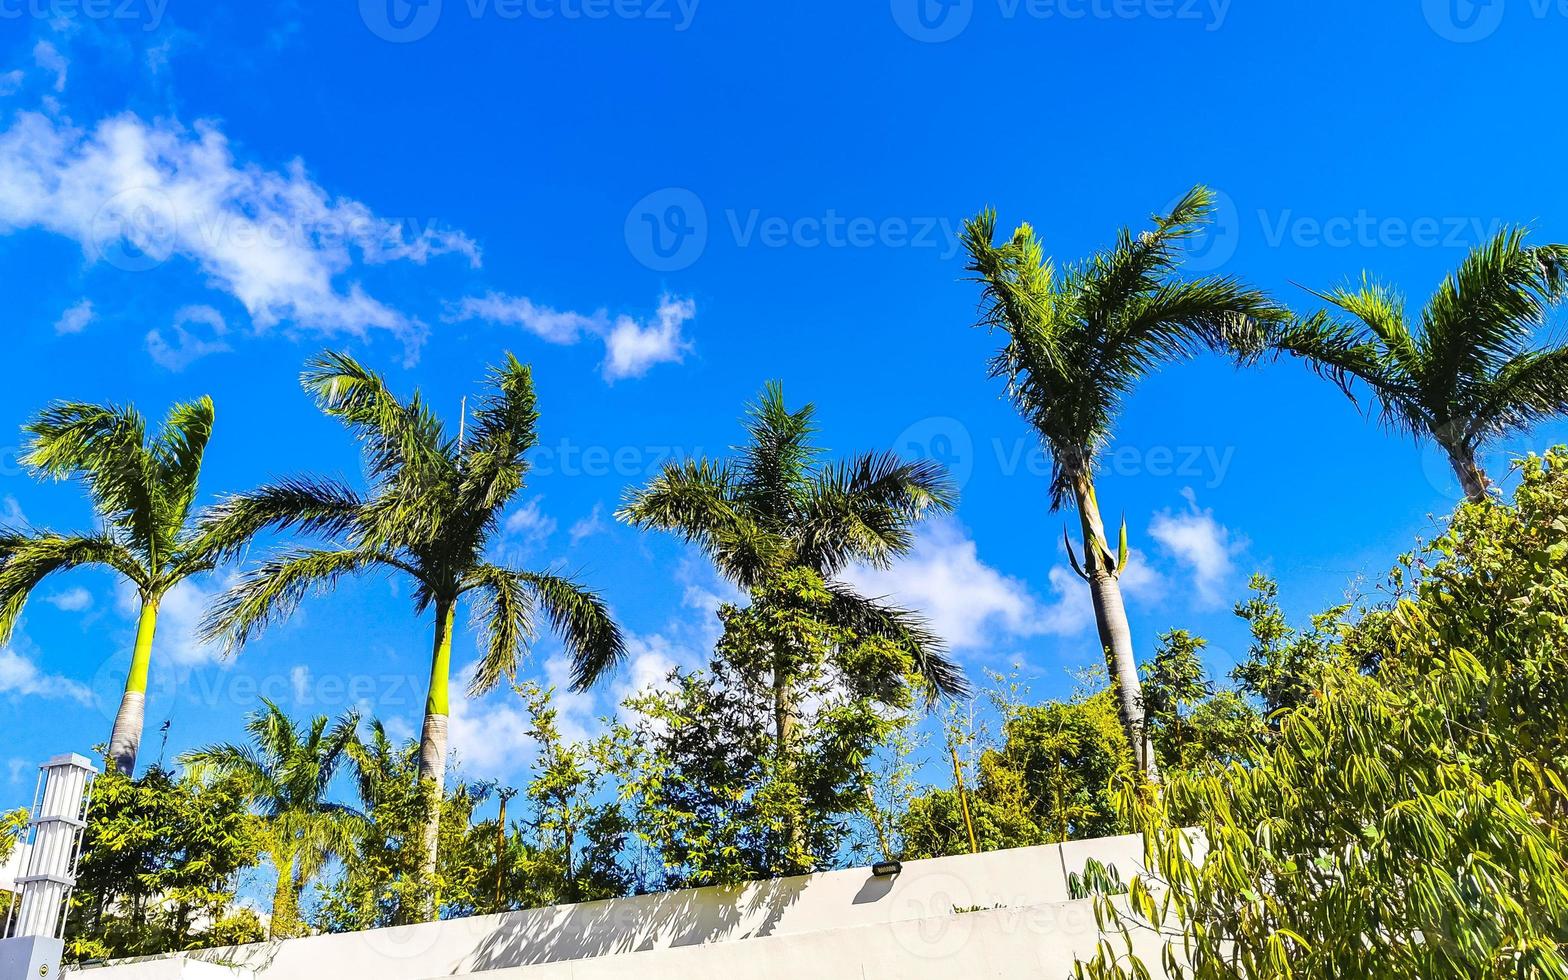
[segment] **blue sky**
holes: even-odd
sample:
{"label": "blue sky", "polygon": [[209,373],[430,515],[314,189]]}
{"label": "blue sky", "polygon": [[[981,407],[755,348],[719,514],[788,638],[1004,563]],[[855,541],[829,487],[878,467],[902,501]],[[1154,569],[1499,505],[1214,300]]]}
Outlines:
{"label": "blue sky", "polygon": [[[1419,299],[1499,222],[1532,223],[1543,239],[1568,237],[1568,209],[1551,181],[1564,138],[1546,118],[1568,15],[1542,0],[1238,3],[1221,0],[984,0],[766,4],[647,0],[455,0],[242,4],[144,0],[0,0],[0,266],[6,271],[8,370],[1,396],[0,509],[43,527],[88,528],[92,515],[75,487],[36,483],[15,466],[18,426],[53,398],[129,402],[157,417],[174,401],[210,393],[220,410],[204,483],[206,499],[298,470],[361,478],[354,443],[299,392],[299,366],[324,345],[347,349],[451,414],[507,348],[535,365],[543,415],[536,475],[497,548],[505,558],[570,570],[605,593],[632,639],[633,664],[598,693],[567,700],[567,721],[582,732],[634,684],[701,658],[722,588],[698,555],[613,523],[619,496],[673,454],[720,453],[740,437],[736,417],[768,378],[818,405],[825,446],[929,454],[953,464],[965,491],[955,519],[929,527],[908,564],[861,581],[927,609],[973,672],[1020,663],[1040,694],[1061,694],[1097,655],[1085,599],[1067,570],[1035,443],[985,373],[995,339],[972,327],[977,299],[953,240],[962,219],[993,204],[1005,225],[1032,220],[1055,256],[1078,257],[1203,181],[1221,192],[1221,224],[1194,252],[1196,268],[1241,274],[1294,303],[1367,267]],[[1217,671],[1245,651],[1245,630],[1228,611],[1254,569],[1280,577],[1288,610],[1301,617],[1367,588],[1458,494],[1440,459],[1367,424],[1337,392],[1291,363],[1245,373],[1207,359],[1153,377],[1130,403],[1100,488],[1108,512],[1126,515],[1141,562],[1128,587],[1139,644],[1176,625],[1210,636]],[[158,725],[170,720],[169,753],[228,736],[263,692],[302,716],[366,704],[411,735],[422,704],[430,623],[413,618],[404,585],[372,578],[306,603],[300,615],[226,664],[187,635],[218,574],[171,599],[164,614],[142,761],[158,758]],[[126,598],[107,574],[75,573],[43,586],[0,664],[0,804],[25,802],[37,760],[105,739],[132,640]],[[453,741],[470,775],[516,776],[519,708],[500,695],[459,709]],[[527,672],[548,682],[562,676],[556,643],[542,638]],[[1568,441],[1562,425],[1506,449]],[[459,662],[473,660],[472,634],[459,638]]]}

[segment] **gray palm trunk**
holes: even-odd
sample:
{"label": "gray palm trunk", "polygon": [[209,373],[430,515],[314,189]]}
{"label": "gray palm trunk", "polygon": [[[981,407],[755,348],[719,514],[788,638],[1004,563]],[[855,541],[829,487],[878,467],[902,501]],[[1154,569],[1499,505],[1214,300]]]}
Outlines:
{"label": "gray palm trunk", "polygon": [[1464,445],[1445,445],[1444,448],[1464,492],[1471,502],[1482,502],[1488,498],[1489,480],[1477,461],[1473,450]]}
{"label": "gray palm trunk", "polygon": [[1084,576],[1089,584],[1099,638],[1118,700],[1119,713],[1135,759],[1141,771],[1151,783],[1160,779],[1156,760],[1145,738],[1145,708],[1132,635],[1120,584],[1120,569],[1115,567],[1093,486],[1089,478],[1081,477],[1074,481],[1076,502],[1080,513],[1084,540]]}
{"label": "gray palm trunk", "polygon": [[141,691],[125,691],[116,715],[106,755],[110,763],[122,774],[128,777],[133,775],[144,727],[146,695]]}
{"label": "gray palm trunk", "polygon": [[434,795],[430,805],[436,808],[436,818],[427,820],[423,831],[424,869],[427,875],[434,875],[437,868],[439,833],[439,809],[444,799],[446,764],[449,740],[449,718],[446,714],[427,713],[424,718],[420,748],[420,774],[421,786],[434,786]]}

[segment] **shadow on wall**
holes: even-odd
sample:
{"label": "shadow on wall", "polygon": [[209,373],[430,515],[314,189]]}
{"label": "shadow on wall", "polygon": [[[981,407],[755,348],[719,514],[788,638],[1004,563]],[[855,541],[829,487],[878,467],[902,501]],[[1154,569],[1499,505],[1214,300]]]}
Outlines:
{"label": "shadow on wall", "polygon": [[477,946],[463,972],[473,972],[517,966],[550,963],[661,948],[697,945],[725,939],[757,938],[771,935],[785,909],[795,903],[813,880],[808,876],[747,885],[700,889],[643,896],[634,900],[603,901],[562,908],[556,916],[509,916]]}

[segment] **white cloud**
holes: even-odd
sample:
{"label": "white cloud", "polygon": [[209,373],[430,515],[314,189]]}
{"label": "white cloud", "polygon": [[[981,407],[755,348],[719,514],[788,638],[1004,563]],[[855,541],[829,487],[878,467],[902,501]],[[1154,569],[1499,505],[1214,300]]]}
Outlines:
{"label": "white cloud", "polygon": [[504,532],[508,537],[514,539],[514,543],[526,549],[545,545],[558,528],[558,522],[542,512],[541,506],[543,497],[533,499],[523,508],[512,513],[506,520],[503,526]]}
{"label": "white cloud", "polygon": [[629,698],[650,690],[662,690],[668,687],[668,675],[677,667],[694,667],[699,658],[694,652],[681,647],[663,634],[656,634],[647,636],[629,635],[626,641],[627,659],[618,675],[613,691],[617,707]]}
{"label": "white cloud", "polygon": [[[202,643],[198,636],[199,627],[206,610],[221,589],[204,587],[192,579],[185,579],[163,596],[159,608],[155,641],[155,655],[159,663],[178,668],[191,668],[217,663],[222,659],[219,645]],[[139,598],[133,586],[123,580],[116,588],[116,604],[121,614],[132,621],[139,613]]]}
{"label": "white cloud", "polygon": [[25,76],[21,70],[12,70],[0,74],[0,97],[6,97],[14,94],[20,89]]}
{"label": "white cloud", "polygon": [[684,325],[696,316],[695,301],[664,296],[653,319],[645,324],[625,314],[612,319],[604,309],[590,315],[539,306],[529,299],[492,291],[486,295],[463,298],[446,317],[452,323],[477,319],[501,325],[521,327],[549,343],[569,345],[590,336],[603,339],[607,352],[602,371],[607,382],[642,376],[657,363],[679,363],[692,345],[683,336]]}
{"label": "white cloud", "polygon": [[90,131],[36,112],[20,112],[0,135],[0,232],[35,227],[76,240],[90,259],[134,270],[149,269],[177,255],[195,264],[212,287],[228,292],[242,304],[259,330],[286,321],[315,332],[363,335],[369,328],[391,331],[415,352],[425,326],[367,294],[359,284],[338,281],[357,265],[404,261],[422,264],[435,255],[456,253],[478,266],[478,247],[466,236],[419,223],[381,218],[357,201],[333,196],[312,180],[301,160],[275,171],[237,160],[225,135],[212,123],[198,123],[193,130],[167,119],[148,122],[130,112],[102,120]]}
{"label": "white cloud", "polygon": [[29,522],[17,499],[11,496],[7,496],[0,500],[0,526],[6,526],[14,528],[25,527]]}
{"label": "white cloud", "polygon": [[1067,567],[1058,565],[1047,573],[1053,594],[1047,601],[1033,595],[1025,581],[1003,574],[979,559],[977,545],[956,521],[940,520],[924,527],[910,556],[896,563],[892,569],[854,568],[846,578],[866,595],[891,599],[926,614],[936,632],[957,649],[979,648],[997,640],[1044,635],[1071,636],[1093,625],[1093,611],[1086,585]]}
{"label": "white cloud", "polygon": [[[221,313],[212,307],[204,305],[193,305],[181,308],[176,314],[170,329],[173,336],[172,342],[158,329],[150,330],[146,337],[147,349],[154,361],[169,370],[177,373],[203,357],[233,350],[222,338],[228,334],[228,327]],[[204,326],[213,339],[202,337],[200,331],[191,328]]]}
{"label": "white cloud", "polygon": [[93,596],[86,588],[77,587],[67,591],[50,595],[44,597],[44,601],[58,609],[68,612],[82,612],[88,610],[93,604]]}
{"label": "white cloud", "polygon": [[603,517],[603,507],[601,503],[596,503],[589,514],[572,525],[569,532],[572,545],[576,545],[585,539],[603,533],[608,529]]}
{"label": "white cloud", "polygon": [[22,697],[34,696],[51,699],[68,699],[90,706],[93,702],[92,692],[87,686],[62,676],[45,674],[32,662],[9,648],[0,648],[0,694]]}
{"label": "white cloud", "polygon": [[683,325],[696,316],[695,302],[688,300],[677,300],[667,296],[661,302],[654,322],[645,326],[628,317],[619,317],[606,341],[607,355],[603,371],[607,380],[642,377],[653,366],[660,363],[680,362],[691,345],[683,338]]}
{"label": "white cloud", "polygon": [[38,67],[55,75],[53,88],[56,93],[64,92],[67,81],[69,63],[53,44],[46,40],[39,40],[33,49],[34,62]]}
{"label": "white cloud", "polygon": [[1247,542],[1219,523],[1211,510],[1198,507],[1195,491],[1188,487],[1182,492],[1190,507],[1186,513],[1163,512],[1155,516],[1149,532],[1177,561],[1191,571],[1194,591],[1199,605],[1210,608],[1221,606],[1225,599],[1225,591],[1235,573],[1234,557],[1246,548]]}
{"label": "white cloud", "polygon": [[77,334],[83,331],[96,317],[93,304],[90,300],[84,298],[67,309],[55,323],[54,328],[56,334],[61,335]]}

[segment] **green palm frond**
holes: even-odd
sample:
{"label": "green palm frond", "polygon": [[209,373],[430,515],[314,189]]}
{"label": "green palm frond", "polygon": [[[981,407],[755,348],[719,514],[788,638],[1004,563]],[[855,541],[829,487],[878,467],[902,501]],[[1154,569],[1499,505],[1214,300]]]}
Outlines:
{"label": "green palm frond", "polygon": [[169,552],[177,547],[178,533],[184,529],[197,496],[200,473],[205,452],[213,431],[215,409],[211,399],[204,396],[196,401],[173,406],[150,453],[156,469],[157,498],[160,505],[159,526],[168,536],[160,546]]}
{"label": "green palm frond", "polygon": [[964,698],[970,690],[962,668],[949,657],[945,641],[933,632],[920,615],[889,603],[885,600],[864,597],[851,587],[838,583],[827,583],[832,596],[830,610],[835,623],[864,637],[877,637],[894,643],[910,654],[924,683],[928,699],[934,702],[940,698]]}
{"label": "green palm frond", "polygon": [[1214,195],[1201,186],[1186,194],[1167,215],[1155,217],[1154,229],[1138,234],[1123,228],[1114,246],[1058,274],[1030,225],[1020,225],[1009,241],[996,245],[996,215],[989,209],[967,223],[963,241],[970,257],[968,269],[982,286],[980,325],[1004,331],[1008,340],[992,361],[992,374],[1006,381],[1008,397],[1049,451],[1053,466],[1052,507],[1059,507],[1072,495],[1075,479],[1091,471],[1098,453],[1107,445],[1124,398],[1142,378],[1167,363],[1205,351],[1238,354],[1255,353],[1269,334],[1268,326],[1283,321],[1288,314],[1263,294],[1232,278],[1180,279],[1181,245],[1210,222]]}
{"label": "green palm frond", "polygon": [[1552,307],[1568,297],[1568,245],[1528,246],[1526,231],[1511,227],[1472,251],[1454,274],[1445,279],[1422,311],[1419,331],[1412,331],[1401,295],[1363,274],[1360,286],[1313,294],[1354,317],[1354,324],[1341,323],[1324,312],[1283,326],[1269,341],[1276,352],[1302,358],[1320,374],[1333,379],[1354,401],[1357,383],[1367,388],[1378,404],[1383,421],[1420,439],[1434,439],[1452,451],[1473,453],[1488,439],[1561,415],[1568,409],[1568,377],[1562,370],[1562,346],[1532,351],[1529,345]]}
{"label": "green palm frond", "polygon": [[804,509],[800,531],[800,557],[822,573],[833,576],[857,561],[883,569],[914,545],[914,523],[929,514],[951,512],[957,493],[945,468],[931,460],[904,461],[892,453],[867,453],[857,458],[825,467],[819,475]]}
{"label": "green palm frond", "polygon": [[196,536],[187,549],[192,556],[208,560],[223,560],[234,556],[263,530],[284,531],[297,529],[310,534],[333,538],[348,534],[357,526],[365,502],[358,494],[341,482],[307,477],[294,477],[250,492],[230,496],[204,513],[198,523]]}
{"label": "green palm frond", "polygon": [[810,440],[816,431],[814,405],[808,404],[793,413],[786,407],[782,386],[778,381],[767,382],[761,397],[747,410],[746,423],[750,439],[742,448],[736,466],[741,478],[735,484],[736,492],[753,510],[782,521],[791,516],[791,506],[809,486],[809,473],[822,453]]}
{"label": "green palm frond", "polygon": [[474,626],[487,637],[486,652],[479,662],[469,687],[469,695],[478,696],[491,690],[504,679],[515,678],[521,659],[536,636],[534,620],[535,598],[520,574],[491,565],[485,565],[471,574],[467,584],[473,595]]}
{"label": "green palm frond", "polygon": [[122,574],[140,589],[147,590],[152,583],[150,574],[140,564],[136,556],[109,536],[69,537],[42,531],[28,535],[8,532],[4,542],[5,560],[0,566],[0,645],[9,641],[31,592],[47,577],[61,571],[91,565],[105,566]]}
{"label": "green palm frond", "polygon": [[624,638],[600,595],[567,578],[543,573],[523,572],[517,574],[565,647],[572,664],[573,689],[585,690],[616,668],[625,657]]}
{"label": "green palm frond", "polygon": [[308,362],[301,382],[326,413],[343,421],[362,441],[374,478],[390,478],[411,470],[420,472],[450,470],[452,466],[443,429],[438,419],[427,409],[418,393],[405,405],[393,395],[382,376],[361,365],[347,354],[327,351]]}
{"label": "green palm frond", "polygon": [[158,467],[145,445],[146,422],[133,408],[61,402],[48,408],[25,428],[30,440],[20,462],[36,475],[59,480],[82,478],[98,510],[110,524],[125,528],[129,544],[156,566],[159,542],[169,536],[158,524],[160,509],[157,485]]}
{"label": "green palm frond", "polygon": [[508,353],[502,366],[491,371],[490,391],[474,412],[474,425],[462,448],[463,467],[462,492],[464,498],[477,512],[496,512],[521,489],[528,470],[526,455],[536,444],[539,413],[530,369]]}
{"label": "green palm frond", "polygon": [[311,591],[327,592],[344,577],[377,567],[400,570],[418,578],[418,573],[388,552],[370,549],[296,550],[273,557],[245,576],[241,582],[218,597],[213,603],[202,623],[200,634],[205,641],[222,643],[225,654],[232,654],[275,622],[287,618]]}

